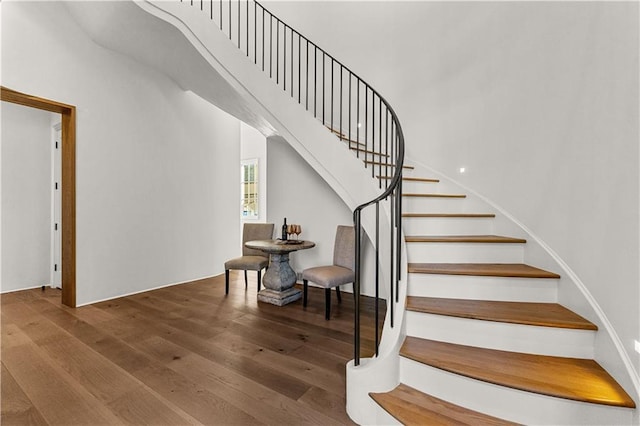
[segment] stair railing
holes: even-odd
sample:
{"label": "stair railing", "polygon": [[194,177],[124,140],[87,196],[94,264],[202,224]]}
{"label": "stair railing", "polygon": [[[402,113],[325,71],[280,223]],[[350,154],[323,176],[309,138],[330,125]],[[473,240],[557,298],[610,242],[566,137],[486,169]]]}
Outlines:
{"label": "stair railing", "polygon": [[[371,176],[378,179],[380,188],[385,190],[377,197],[356,207],[353,216],[356,239],[355,247],[354,318],[354,365],[360,365],[360,299],[362,276],[362,213],[366,208],[375,206],[376,231],[371,239],[375,250],[375,353],[378,354],[379,340],[379,297],[381,264],[380,251],[383,242],[390,253],[389,293],[390,327],[394,326],[394,304],[398,302],[398,291],[401,267],[402,172],[404,157],[404,137],[397,115],[387,101],[372,87],[338,60],[270,12],[256,0],[181,0],[201,9],[244,54],[290,96],[321,122],[363,160],[365,169],[370,169]],[[388,241],[381,242],[380,227],[380,203],[389,201],[391,223]]]}

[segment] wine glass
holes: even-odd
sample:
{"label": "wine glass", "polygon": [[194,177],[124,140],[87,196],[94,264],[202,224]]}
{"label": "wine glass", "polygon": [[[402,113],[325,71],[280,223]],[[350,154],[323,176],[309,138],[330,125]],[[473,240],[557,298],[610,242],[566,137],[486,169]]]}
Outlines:
{"label": "wine glass", "polygon": [[297,240],[299,240],[299,235],[302,231],[302,229],[300,225],[295,225],[294,234],[295,232]]}
{"label": "wine glass", "polygon": [[287,228],[287,234],[289,235],[293,235],[295,232],[295,225],[293,224],[289,224]]}

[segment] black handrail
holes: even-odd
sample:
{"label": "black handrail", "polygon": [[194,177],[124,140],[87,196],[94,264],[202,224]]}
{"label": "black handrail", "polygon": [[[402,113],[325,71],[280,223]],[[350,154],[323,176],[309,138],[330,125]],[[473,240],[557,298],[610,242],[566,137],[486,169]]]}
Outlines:
{"label": "black handrail", "polygon": [[362,159],[366,168],[371,168],[371,177],[379,179],[379,187],[385,190],[374,199],[356,207],[353,213],[354,226],[356,235],[354,296],[355,304],[354,335],[354,363],[357,367],[360,362],[360,299],[362,276],[362,213],[364,209],[375,205],[376,233],[371,239],[375,247],[375,350],[377,356],[379,344],[379,276],[381,267],[380,256],[381,241],[380,236],[380,202],[388,201],[391,221],[388,248],[390,255],[389,293],[390,325],[394,327],[394,306],[398,301],[398,290],[401,272],[402,173],[404,158],[404,137],[398,117],[387,101],[365,81],[335,58],[273,14],[255,0],[194,0],[200,3],[200,10],[208,9],[208,16],[240,51],[263,72],[295,100],[297,91],[297,102],[322,123]]}

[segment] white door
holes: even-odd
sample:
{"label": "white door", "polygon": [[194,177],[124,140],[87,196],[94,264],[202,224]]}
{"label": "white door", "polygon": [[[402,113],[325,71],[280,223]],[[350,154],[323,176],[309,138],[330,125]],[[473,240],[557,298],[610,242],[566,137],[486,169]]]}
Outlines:
{"label": "white door", "polygon": [[61,148],[61,126],[59,122],[58,124],[54,125],[53,132],[52,163],[52,227],[52,254],[51,271],[52,275],[51,283],[51,287],[58,288],[62,288],[61,275]]}

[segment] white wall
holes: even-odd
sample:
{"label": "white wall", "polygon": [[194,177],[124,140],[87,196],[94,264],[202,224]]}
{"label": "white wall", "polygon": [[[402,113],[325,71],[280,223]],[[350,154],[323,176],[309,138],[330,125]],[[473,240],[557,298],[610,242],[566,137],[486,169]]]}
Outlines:
{"label": "white wall", "polygon": [[302,228],[299,238],[315,242],[317,247],[290,254],[292,268],[297,272],[309,267],[332,264],[335,235],[337,225],[353,225],[352,213],[347,206],[320,176],[308,166],[304,159],[280,136],[267,137],[268,165],[268,197],[269,209],[268,214],[269,222],[274,222],[278,238],[285,216],[288,224],[300,224]]}
{"label": "white wall", "polygon": [[[638,93],[638,2],[307,2],[268,2],[271,10],[365,78],[394,106],[406,133],[409,158],[435,168],[485,196],[516,217],[555,251],[569,266],[593,296],[615,328],[638,371],[640,358],[633,348],[634,339],[640,340],[639,210]],[[466,166],[466,175],[456,175],[459,166]]]}
{"label": "white wall", "polygon": [[4,292],[41,286],[50,284],[51,272],[51,195],[52,188],[51,171],[52,139],[51,113],[4,102],[1,105],[1,130],[2,214],[2,276],[0,282],[0,292]]}
{"label": "white wall", "polygon": [[[320,175],[314,171],[302,157],[280,136],[267,137],[268,167],[268,184],[267,188],[269,209],[267,214],[268,222],[274,222],[276,237],[280,237],[282,224],[286,216],[288,224],[298,224],[302,226],[302,232],[298,238],[312,241],[316,244],[315,248],[292,253],[290,257],[290,265],[299,274],[306,268],[332,264],[336,229],[338,225],[353,226],[353,217],[350,209]],[[367,237],[363,237],[362,251],[365,261],[362,268],[361,293],[372,297],[375,293],[373,246]],[[352,285],[340,287],[348,292],[352,292]],[[380,290],[382,296],[386,295],[386,288],[383,284]]]}
{"label": "white wall", "polygon": [[238,121],[189,92],[184,92],[165,76],[130,59],[98,46],[88,39],[71,18],[63,4],[56,2],[2,2],[2,84],[13,89],[77,106],[77,303],[82,304],[169,284],[222,273],[224,261],[236,254],[234,248],[223,241],[239,241],[239,222],[237,177],[240,152]]}

